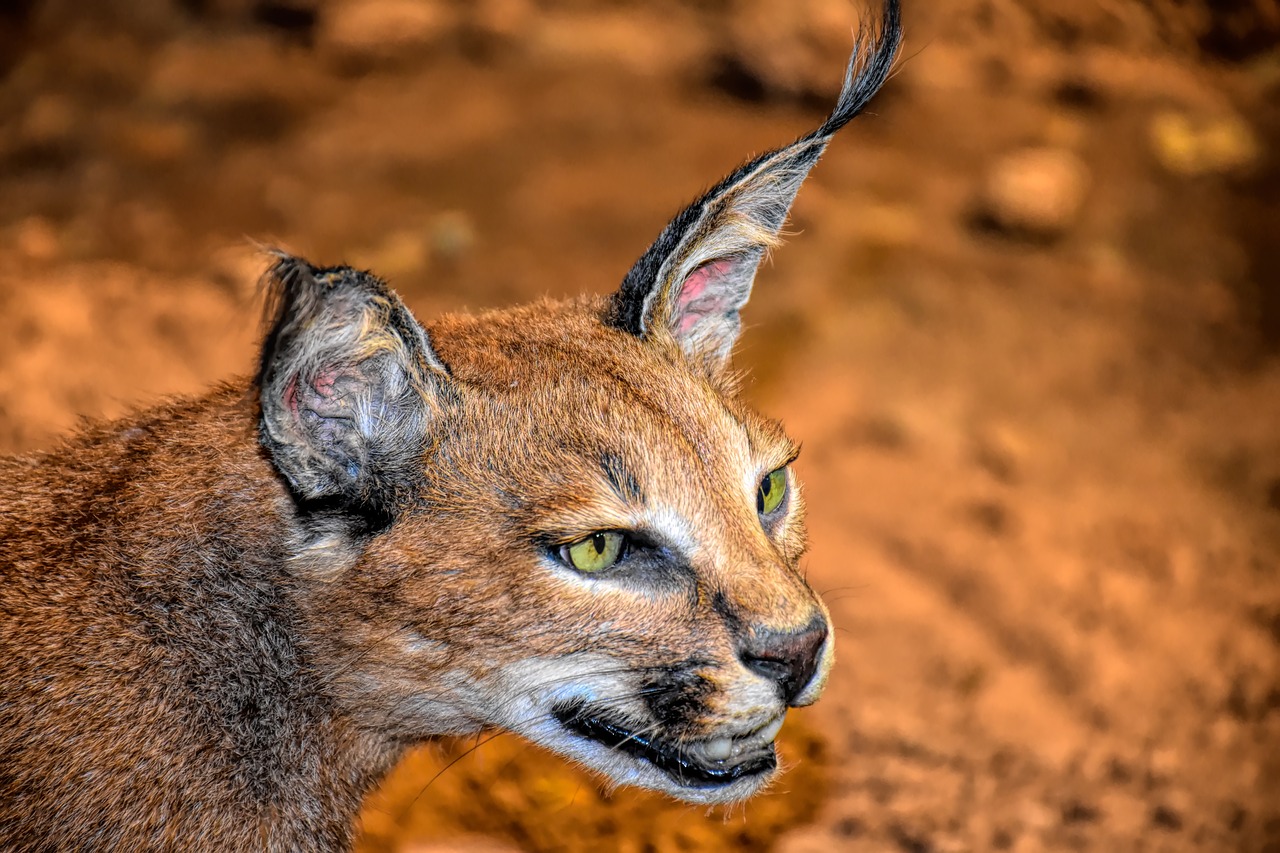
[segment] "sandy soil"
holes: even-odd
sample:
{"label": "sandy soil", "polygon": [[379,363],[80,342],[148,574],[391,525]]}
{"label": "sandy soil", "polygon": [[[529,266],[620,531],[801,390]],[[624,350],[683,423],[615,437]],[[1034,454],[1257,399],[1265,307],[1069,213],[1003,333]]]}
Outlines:
{"label": "sandy soil", "polygon": [[[753,371],[749,395],[801,439],[813,545],[806,569],[833,608],[840,660],[823,701],[791,716],[781,739],[789,771],[769,794],[738,808],[704,812],[637,791],[616,791],[509,736],[435,744],[410,757],[367,807],[362,850],[1249,850],[1280,850],[1280,80],[1280,10],[1267,0],[1198,4],[1133,0],[942,0],[908,3],[908,57],[873,111],[839,137],[799,198],[788,243],[759,277],[740,358]],[[95,4],[86,11],[52,0],[7,5],[0,23],[0,452],[38,448],[76,425],[250,369],[256,332],[254,239],[281,243],[322,261],[364,264],[389,277],[421,315],[611,288],[680,204],[750,154],[813,127],[835,87],[856,9],[843,2],[784,5],[744,0],[594,4],[564,0],[460,3],[191,1]]]}

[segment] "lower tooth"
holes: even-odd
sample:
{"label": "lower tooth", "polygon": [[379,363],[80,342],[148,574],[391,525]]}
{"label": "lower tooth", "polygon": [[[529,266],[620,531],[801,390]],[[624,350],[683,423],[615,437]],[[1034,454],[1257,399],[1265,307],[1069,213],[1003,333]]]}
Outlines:
{"label": "lower tooth", "polygon": [[703,754],[708,758],[712,760],[725,760],[731,755],[732,749],[732,740],[727,737],[721,737],[706,742],[702,749]]}
{"label": "lower tooth", "polygon": [[766,743],[770,743],[774,741],[783,725],[784,717],[780,716],[777,720],[760,730],[757,736],[760,740]]}

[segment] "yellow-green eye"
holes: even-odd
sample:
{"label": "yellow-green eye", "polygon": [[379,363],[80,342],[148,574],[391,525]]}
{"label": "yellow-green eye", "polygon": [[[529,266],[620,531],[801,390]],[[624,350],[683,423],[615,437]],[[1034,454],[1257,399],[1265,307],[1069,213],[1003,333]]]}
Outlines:
{"label": "yellow-green eye", "polygon": [[576,569],[585,573],[593,573],[605,570],[616,564],[623,555],[626,540],[623,534],[615,531],[606,531],[593,534],[561,548],[561,557]]}
{"label": "yellow-green eye", "polygon": [[762,480],[757,493],[757,510],[762,515],[767,515],[775,511],[781,505],[786,494],[787,484],[787,478],[786,467],[772,471]]}

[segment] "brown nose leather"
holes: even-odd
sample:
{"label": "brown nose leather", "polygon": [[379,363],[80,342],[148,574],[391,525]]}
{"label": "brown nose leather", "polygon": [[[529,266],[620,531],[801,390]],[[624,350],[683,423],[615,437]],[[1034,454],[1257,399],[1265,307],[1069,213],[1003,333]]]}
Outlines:
{"label": "brown nose leather", "polygon": [[811,681],[817,668],[820,653],[828,633],[828,626],[820,615],[798,632],[782,632],[754,629],[739,645],[739,657],[745,666],[757,674],[778,684],[785,700],[789,705]]}

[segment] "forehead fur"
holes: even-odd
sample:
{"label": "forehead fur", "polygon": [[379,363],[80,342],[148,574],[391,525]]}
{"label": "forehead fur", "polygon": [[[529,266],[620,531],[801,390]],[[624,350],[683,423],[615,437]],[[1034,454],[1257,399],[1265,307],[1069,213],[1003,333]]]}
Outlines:
{"label": "forehead fur", "polygon": [[602,454],[613,454],[621,463],[619,476],[667,473],[701,474],[699,479],[754,478],[758,467],[782,465],[795,451],[777,423],[764,418],[740,403],[733,383],[690,363],[676,342],[659,338],[641,339],[601,322],[608,303],[598,298],[559,302],[546,301],[488,314],[443,317],[428,330],[436,350],[458,386],[461,408],[528,440],[529,445],[513,441],[511,464],[523,457],[526,446],[537,451],[529,455],[545,460],[549,451],[556,463],[608,468]]}

